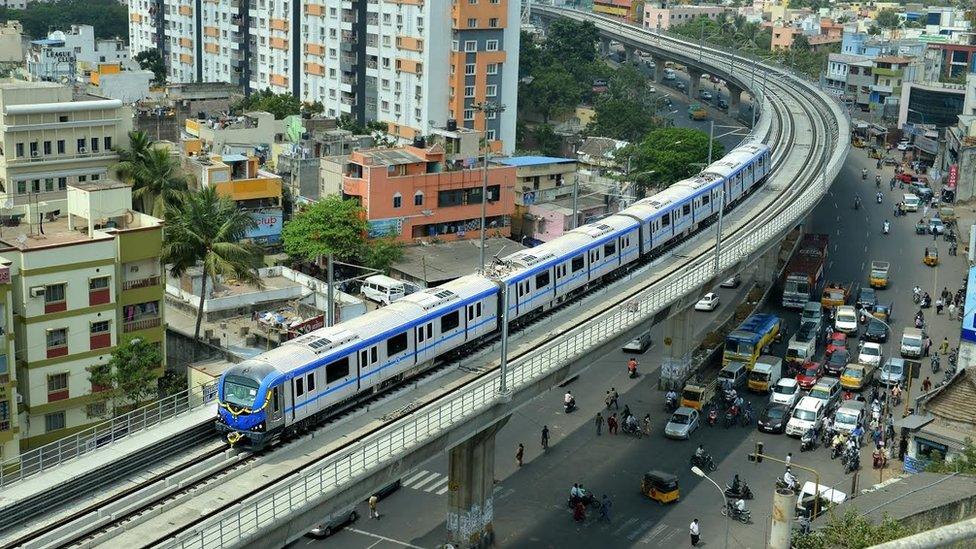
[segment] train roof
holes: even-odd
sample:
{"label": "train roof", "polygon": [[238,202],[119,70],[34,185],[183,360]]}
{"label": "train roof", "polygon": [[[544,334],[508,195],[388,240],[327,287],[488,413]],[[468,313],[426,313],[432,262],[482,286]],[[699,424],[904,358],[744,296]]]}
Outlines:
{"label": "train roof", "polygon": [[583,234],[595,240],[606,236],[610,234],[633,228],[639,224],[630,217],[618,215],[612,215],[595,222],[583,225],[570,231],[571,234]]}
{"label": "train roof", "polygon": [[704,171],[706,173],[719,175],[723,177],[728,177],[738,172],[742,167],[768,151],[769,147],[763,144],[755,144],[751,143],[737,147],[725,155],[724,157],[708,166]]}
{"label": "train roof", "polygon": [[689,189],[693,191],[699,191],[716,184],[721,181],[722,177],[713,173],[702,173],[690,178],[679,181],[670,186],[669,188],[680,188]]}

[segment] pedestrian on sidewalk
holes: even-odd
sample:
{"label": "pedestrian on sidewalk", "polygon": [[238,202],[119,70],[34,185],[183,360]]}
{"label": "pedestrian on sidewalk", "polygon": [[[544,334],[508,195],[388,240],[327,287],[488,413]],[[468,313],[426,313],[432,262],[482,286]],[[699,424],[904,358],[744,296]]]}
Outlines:
{"label": "pedestrian on sidewalk", "polygon": [[792,457],[792,453],[790,451],[786,456],[785,460],[785,464],[786,468],[789,468],[791,464]]}
{"label": "pedestrian on sidewalk", "polygon": [[541,444],[543,451],[547,451],[549,447],[549,432],[548,427],[544,424],[541,435]]}
{"label": "pedestrian on sidewalk", "polygon": [[608,523],[612,522],[611,521],[610,510],[611,510],[612,502],[605,493],[602,497],[600,508],[600,520],[604,520]]}
{"label": "pedestrian on sidewalk", "polygon": [[609,434],[618,434],[618,425],[617,414],[613,413],[607,421],[607,425]]}
{"label": "pedestrian on sidewalk", "polygon": [[927,392],[931,389],[932,384],[928,376],[924,379],[922,384],[923,392]]}
{"label": "pedestrian on sidewalk", "polygon": [[519,443],[518,446],[515,457],[517,462],[518,467],[521,467],[523,464],[524,451],[524,447],[522,443]]}
{"label": "pedestrian on sidewalk", "polygon": [[612,404],[615,410],[619,410],[619,403],[618,405],[619,394],[613,386],[610,391],[611,400],[611,404]]}
{"label": "pedestrian on sidewalk", "polygon": [[940,345],[939,352],[939,354],[947,354],[948,352],[949,346],[949,342],[947,337],[946,335]]}
{"label": "pedestrian on sidewalk", "polygon": [[380,516],[377,509],[378,499],[378,495],[374,494],[368,499],[368,504],[370,516],[371,519],[379,519]]}
{"label": "pedestrian on sidewalk", "polygon": [[898,459],[903,462],[904,462],[908,447],[908,441],[906,437],[902,437],[899,444],[899,448]]}
{"label": "pedestrian on sidewalk", "polygon": [[691,543],[692,546],[697,546],[700,540],[700,532],[699,519],[695,518],[690,525],[689,528]]}
{"label": "pedestrian on sidewalk", "polygon": [[956,318],[956,306],[954,302],[950,302],[948,306],[948,316],[950,320],[955,320]]}
{"label": "pedestrian on sidewalk", "polygon": [[937,315],[941,315],[944,305],[942,298],[938,298],[936,301],[936,311]]}
{"label": "pedestrian on sidewalk", "polygon": [[601,436],[602,432],[602,428],[604,421],[603,416],[598,412],[596,415],[594,422],[596,427],[597,436]]}

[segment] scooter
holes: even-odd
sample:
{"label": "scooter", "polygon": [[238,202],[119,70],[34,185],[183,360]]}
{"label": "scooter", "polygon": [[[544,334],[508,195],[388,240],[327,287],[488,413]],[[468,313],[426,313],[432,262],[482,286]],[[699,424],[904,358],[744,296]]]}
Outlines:
{"label": "scooter", "polygon": [[747,524],[751,522],[751,512],[747,509],[739,510],[733,502],[729,501],[722,512],[722,516],[729,516],[734,520],[738,520],[744,524]]}
{"label": "scooter", "polygon": [[781,477],[776,479],[776,489],[789,489],[795,491],[799,488],[798,484],[790,485]]}
{"label": "scooter", "polygon": [[868,173],[866,169],[862,169],[862,180],[866,180],[867,176]]}
{"label": "scooter", "polygon": [[740,481],[739,491],[733,491],[731,485],[727,484],[724,492],[727,497],[733,499],[753,499],[754,496],[751,490],[745,482]]}
{"label": "scooter", "polygon": [[818,444],[817,438],[813,436],[812,430],[808,430],[804,432],[800,439],[800,451],[803,452],[810,450],[814,450],[817,448]]}
{"label": "scooter", "polygon": [[702,469],[707,472],[711,471],[715,471],[717,468],[712,458],[709,454],[705,454],[703,457],[699,458],[696,454],[692,454],[690,461],[691,465],[700,467]]}
{"label": "scooter", "polygon": [[707,416],[707,424],[709,427],[713,426],[717,423],[718,415],[718,411],[716,407],[712,405],[709,410]]}
{"label": "scooter", "polygon": [[738,411],[735,406],[731,406],[727,411],[725,415],[725,422],[724,424],[725,428],[728,428],[735,424],[738,415]]}
{"label": "scooter", "polygon": [[568,402],[564,403],[564,410],[567,414],[572,412],[576,409],[576,405],[574,397],[573,399],[572,399]]}
{"label": "scooter", "polygon": [[890,227],[890,223],[886,220],[883,224],[883,234],[887,235],[889,232]]}
{"label": "scooter", "polygon": [[939,355],[932,355],[931,358],[931,365],[932,371],[933,373],[937,373],[940,369],[940,360],[938,356]]}
{"label": "scooter", "polygon": [[668,413],[673,413],[678,407],[677,398],[675,397],[666,397],[665,408]]}
{"label": "scooter", "polygon": [[876,202],[879,204],[881,204],[883,200],[883,195],[879,192],[876,196]]}
{"label": "scooter", "polygon": [[752,409],[748,407],[741,413],[740,424],[741,426],[746,427],[750,426],[752,422],[753,416]]}
{"label": "scooter", "polygon": [[859,453],[855,450],[851,451],[845,464],[845,474],[853,473],[852,472],[861,468],[860,463],[860,458]]}

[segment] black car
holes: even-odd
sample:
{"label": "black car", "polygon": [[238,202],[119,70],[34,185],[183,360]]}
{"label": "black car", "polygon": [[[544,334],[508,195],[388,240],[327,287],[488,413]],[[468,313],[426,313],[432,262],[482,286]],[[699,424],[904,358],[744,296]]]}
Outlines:
{"label": "black car", "polygon": [[844,349],[845,350],[838,350],[833,352],[824,365],[825,369],[828,374],[839,378],[841,374],[845,369],[850,359],[848,350]]}
{"label": "black car", "polygon": [[888,337],[888,329],[886,325],[879,320],[872,318],[868,323],[863,335],[863,339],[870,342],[883,343],[887,341]]}
{"label": "black car", "polygon": [[875,291],[873,288],[865,287],[860,289],[856,303],[858,307],[865,308],[865,306],[869,312],[877,303],[877,296]]}
{"label": "black car", "polygon": [[769,404],[762,412],[758,421],[758,430],[769,433],[783,433],[790,418],[790,410],[786,405],[780,404]]}
{"label": "black car", "polygon": [[797,342],[808,342],[817,336],[817,328],[815,322],[804,322],[796,333]]}

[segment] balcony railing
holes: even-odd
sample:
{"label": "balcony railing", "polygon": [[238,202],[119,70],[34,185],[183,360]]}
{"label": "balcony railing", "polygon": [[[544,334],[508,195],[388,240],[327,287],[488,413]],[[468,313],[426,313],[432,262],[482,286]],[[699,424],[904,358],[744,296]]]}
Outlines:
{"label": "balcony railing", "polygon": [[158,286],[160,283],[160,275],[135,280],[131,280],[123,282],[123,290],[127,290],[153,286]]}
{"label": "balcony railing", "polygon": [[161,318],[157,317],[147,318],[139,319],[123,323],[123,330],[125,333],[159,327],[161,324]]}

